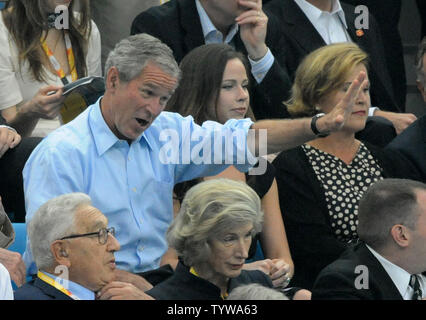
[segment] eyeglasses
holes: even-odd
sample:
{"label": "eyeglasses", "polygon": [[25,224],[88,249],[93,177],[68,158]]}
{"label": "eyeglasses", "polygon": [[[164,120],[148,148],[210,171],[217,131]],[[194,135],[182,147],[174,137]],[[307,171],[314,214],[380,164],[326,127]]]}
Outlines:
{"label": "eyeglasses", "polygon": [[60,239],[59,240],[71,239],[75,238],[84,237],[88,237],[97,235],[98,237],[99,244],[103,245],[107,243],[108,238],[108,234],[110,234],[113,236],[115,236],[115,231],[114,227],[110,227],[112,228],[103,228],[98,231],[99,232],[94,232],[90,233],[73,235],[67,236]]}

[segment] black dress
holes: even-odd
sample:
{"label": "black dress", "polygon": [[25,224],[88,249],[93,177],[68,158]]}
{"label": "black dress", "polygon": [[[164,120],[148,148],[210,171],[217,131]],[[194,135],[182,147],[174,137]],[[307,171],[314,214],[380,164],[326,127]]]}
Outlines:
{"label": "black dress", "polygon": [[[157,285],[145,293],[158,300],[222,300],[220,288],[210,282],[191,273],[189,267],[185,266],[182,262],[179,262],[174,273],[171,277]],[[240,275],[238,277],[230,279],[228,285],[228,294],[235,288],[242,285],[254,283],[258,283],[267,287],[272,287],[272,283],[269,277],[259,270],[251,271],[242,270]]]}

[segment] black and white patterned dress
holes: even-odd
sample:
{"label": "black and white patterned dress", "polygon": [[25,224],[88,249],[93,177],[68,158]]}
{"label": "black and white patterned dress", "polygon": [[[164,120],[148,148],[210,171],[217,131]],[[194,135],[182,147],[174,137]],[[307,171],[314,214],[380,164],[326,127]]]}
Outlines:
{"label": "black and white patterned dress", "polygon": [[379,180],[383,179],[382,174],[383,170],[375,160],[368,149],[362,142],[351,164],[347,164],[339,158],[306,144],[301,146],[310,162],[318,179],[325,191],[325,197],[330,217],[331,226],[337,238],[342,241],[347,242],[358,238],[356,230],[358,222],[358,204],[360,199],[370,185]]}

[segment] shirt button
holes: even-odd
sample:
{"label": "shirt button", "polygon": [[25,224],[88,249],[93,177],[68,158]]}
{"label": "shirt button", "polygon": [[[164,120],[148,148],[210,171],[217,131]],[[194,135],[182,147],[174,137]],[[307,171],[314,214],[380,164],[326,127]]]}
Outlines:
{"label": "shirt button", "polygon": [[131,157],[128,157],[128,161],[131,161]]}
{"label": "shirt button", "polygon": [[139,245],[141,246],[138,246],[138,251],[143,251],[145,247],[143,245]]}
{"label": "shirt button", "polygon": [[136,193],[137,189],[136,188],[132,188],[132,191]]}

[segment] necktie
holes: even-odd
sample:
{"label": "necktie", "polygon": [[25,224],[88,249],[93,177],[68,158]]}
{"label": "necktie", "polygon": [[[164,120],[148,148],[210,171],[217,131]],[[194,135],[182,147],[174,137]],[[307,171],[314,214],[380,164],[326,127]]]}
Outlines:
{"label": "necktie", "polygon": [[409,282],[410,287],[414,290],[413,296],[412,296],[411,300],[421,300],[422,298],[422,290],[421,290],[419,281],[417,275],[411,275],[410,280],[410,284]]}

